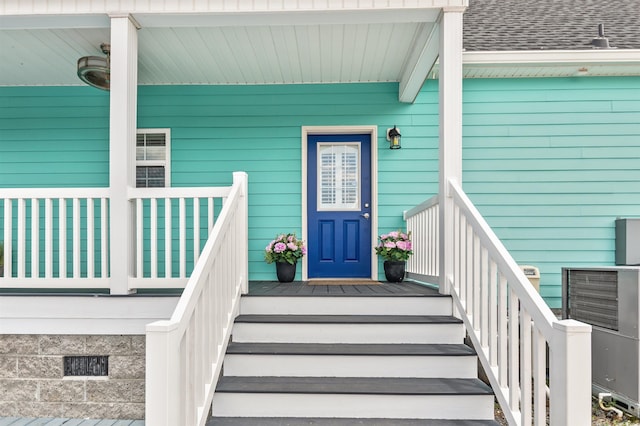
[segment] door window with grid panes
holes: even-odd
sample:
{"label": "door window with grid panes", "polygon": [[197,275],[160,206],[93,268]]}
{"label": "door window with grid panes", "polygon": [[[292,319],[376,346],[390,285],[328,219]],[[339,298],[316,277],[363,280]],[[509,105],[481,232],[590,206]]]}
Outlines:
{"label": "door window with grid panes", "polygon": [[142,188],[147,187],[170,187],[169,159],[170,133],[169,129],[140,129],[137,131],[136,150],[136,187]]}

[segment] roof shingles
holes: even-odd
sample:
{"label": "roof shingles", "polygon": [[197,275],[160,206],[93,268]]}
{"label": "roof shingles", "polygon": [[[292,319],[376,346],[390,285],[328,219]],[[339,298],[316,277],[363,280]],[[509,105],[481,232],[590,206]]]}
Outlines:
{"label": "roof shingles", "polygon": [[598,24],[604,23],[605,36],[609,38],[610,46],[621,49],[640,49],[640,0],[470,0],[468,8],[464,16],[464,47],[466,51],[537,50],[563,50],[592,49],[591,40],[598,35]]}

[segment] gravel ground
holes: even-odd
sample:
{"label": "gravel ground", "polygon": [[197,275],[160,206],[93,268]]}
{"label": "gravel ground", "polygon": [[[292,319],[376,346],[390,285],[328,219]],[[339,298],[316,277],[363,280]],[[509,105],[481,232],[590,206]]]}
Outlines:
{"label": "gravel ground", "polygon": [[[637,418],[624,413],[621,419],[616,418],[616,413],[612,412],[608,412],[600,408],[596,399],[593,399],[592,408],[592,426],[607,426],[611,425],[616,426],[640,426],[640,419]],[[495,409],[495,417],[497,422],[502,426],[508,426],[508,424],[502,413],[502,411],[496,402]]]}

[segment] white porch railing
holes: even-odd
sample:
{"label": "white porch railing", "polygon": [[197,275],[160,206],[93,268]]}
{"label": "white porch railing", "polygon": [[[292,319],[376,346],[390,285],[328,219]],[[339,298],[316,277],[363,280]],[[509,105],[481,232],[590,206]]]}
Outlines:
{"label": "white porch railing", "polygon": [[572,320],[558,321],[464,192],[455,182],[449,181],[449,191],[454,200],[455,206],[454,224],[453,249],[451,253],[439,253],[438,226],[423,226],[433,220],[440,221],[435,212],[439,200],[435,197],[406,213],[407,226],[414,240],[414,261],[408,263],[409,273],[419,277],[439,275],[438,270],[433,268],[433,260],[443,256],[453,256],[453,270],[445,277],[458,314],[463,321],[496,396],[510,425],[547,425],[547,415],[552,426],[589,425],[591,420],[591,326]]}
{"label": "white porch railing", "polygon": [[[0,287],[20,289],[111,289],[109,248],[111,243],[109,233],[110,221],[122,218],[111,218],[109,212],[109,188],[0,188],[0,241],[4,246],[4,265],[0,275]],[[129,239],[134,248],[128,285],[129,290],[144,288],[183,288],[201,253],[202,248],[232,187],[196,187],[192,188],[131,188],[127,196],[130,202],[133,216],[133,234],[117,237]]]}
{"label": "white porch railing", "polygon": [[11,288],[108,288],[108,243],[109,209],[108,188],[68,188],[62,189],[0,188],[0,204],[4,205],[1,213],[4,250],[4,272],[0,278],[0,287]]}
{"label": "white porch railing", "polygon": [[202,247],[214,225],[215,211],[224,204],[232,187],[195,187],[193,188],[131,188],[129,194],[129,199],[134,208],[135,226],[135,259],[134,276],[129,279],[129,288],[183,288],[200,255]]}
{"label": "white porch railing", "polygon": [[146,354],[146,423],[153,426],[204,425],[209,411],[234,319],[237,314],[240,296],[248,291],[247,178],[245,173],[234,173],[234,184],[227,200],[200,255],[194,270],[170,320],[157,322],[147,325]]}

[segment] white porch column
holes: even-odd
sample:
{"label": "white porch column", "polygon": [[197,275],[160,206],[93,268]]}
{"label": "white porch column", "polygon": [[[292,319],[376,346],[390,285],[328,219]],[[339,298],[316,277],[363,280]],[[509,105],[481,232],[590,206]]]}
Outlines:
{"label": "white porch column", "polygon": [[462,27],[464,7],[454,9],[444,9],[440,24],[439,83],[439,113],[440,117],[439,148],[439,192],[440,200],[439,204],[440,228],[439,266],[440,276],[439,289],[441,293],[449,295],[450,291],[448,283],[453,274],[453,246],[454,226],[453,222],[454,210],[453,199],[449,196],[448,181],[453,179],[462,184]]}
{"label": "white porch column", "polygon": [[131,17],[126,15],[111,15],[111,66],[110,111],[110,213],[110,294],[127,294],[129,290],[128,281],[134,260],[132,214],[127,195],[128,187],[135,187],[135,150],[137,119],[137,72],[138,48],[137,29]]}

